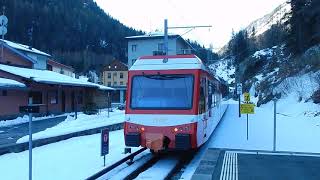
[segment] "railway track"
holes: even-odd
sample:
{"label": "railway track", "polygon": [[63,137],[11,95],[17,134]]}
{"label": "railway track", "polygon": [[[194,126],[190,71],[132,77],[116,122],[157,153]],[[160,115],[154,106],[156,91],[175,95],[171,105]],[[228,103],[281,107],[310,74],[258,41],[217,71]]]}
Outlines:
{"label": "railway track", "polygon": [[190,153],[184,154],[172,153],[153,155],[150,153],[140,158],[135,160],[133,164],[126,167],[122,169],[117,172],[111,172],[116,168],[122,164],[126,163],[128,160],[132,159],[140,154],[146,150],[146,148],[142,148],[134,153],[105,168],[87,179],[87,180],[102,179],[100,180],[109,179],[123,179],[127,180],[138,179],[172,179],[176,174],[176,173],[180,171],[182,167],[190,161],[193,157],[194,153],[190,154]]}

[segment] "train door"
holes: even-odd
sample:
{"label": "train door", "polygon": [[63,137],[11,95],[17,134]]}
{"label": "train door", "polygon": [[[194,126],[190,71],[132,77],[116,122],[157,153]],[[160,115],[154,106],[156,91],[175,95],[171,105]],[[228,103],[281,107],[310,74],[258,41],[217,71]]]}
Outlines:
{"label": "train door", "polygon": [[207,115],[207,97],[206,78],[204,77],[201,78],[200,89],[200,94],[199,105],[199,109],[200,121],[202,125],[202,134],[203,140],[206,139],[207,135],[208,118]]}

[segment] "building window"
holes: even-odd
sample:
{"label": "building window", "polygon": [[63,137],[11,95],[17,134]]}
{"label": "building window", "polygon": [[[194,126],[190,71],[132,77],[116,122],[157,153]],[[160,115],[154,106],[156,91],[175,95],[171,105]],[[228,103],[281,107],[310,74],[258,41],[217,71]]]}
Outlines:
{"label": "building window", "polygon": [[114,83],[113,81],[114,86],[117,86],[117,81],[115,81]]}
{"label": "building window", "polygon": [[132,59],[132,66],[136,61],[138,59]]}
{"label": "building window", "polygon": [[115,77],[117,77],[117,72],[114,72],[113,75]]}
{"label": "building window", "polygon": [[60,74],[64,74],[64,70],[61,68],[60,70]]}
{"label": "building window", "polygon": [[6,64],[11,65],[11,62],[10,61],[6,61]]}
{"label": "building window", "polygon": [[3,90],[2,92],[2,96],[7,96],[7,90]]}
{"label": "building window", "polygon": [[132,52],[136,52],[137,48],[137,45],[132,45]]}
{"label": "building window", "polygon": [[123,85],[123,81],[120,81],[120,85],[122,86]]}
{"label": "building window", "polygon": [[159,43],[158,46],[158,51],[164,51],[164,44],[163,43]]}
{"label": "building window", "polygon": [[107,75],[108,79],[111,79],[111,73],[108,73],[108,77]]}
{"label": "building window", "polygon": [[58,91],[52,91],[54,92],[49,92],[50,102],[50,104],[58,104]]}
{"label": "building window", "polygon": [[120,76],[121,80],[123,77],[123,73],[121,71]]}
{"label": "building window", "polygon": [[33,104],[42,104],[42,92],[40,91],[31,91],[29,94],[29,99],[31,96]]}
{"label": "building window", "polygon": [[107,83],[109,87],[111,86],[111,82],[109,82]]}

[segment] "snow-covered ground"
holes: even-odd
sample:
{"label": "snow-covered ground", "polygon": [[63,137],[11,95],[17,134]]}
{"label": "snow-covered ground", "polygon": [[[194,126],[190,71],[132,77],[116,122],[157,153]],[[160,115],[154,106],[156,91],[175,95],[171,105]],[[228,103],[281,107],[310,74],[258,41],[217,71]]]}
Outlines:
{"label": "snow-covered ground", "polygon": [[[78,137],[55,143],[35,148],[33,151],[33,179],[38,180],[75,180],[84,179],[94,174],[103,168],[103,157],[100,156],[100,134]],[[25,152],[7,154],[0,156],[0,179],[7,180],[23,180],[28,179],[28,151],[23,151]],[[126,155],[122,153],[124,149],[124,143],[123,130],[110,132],[110,145],[109,153],[106,157],[106,166],[110,165]],[[141,154],[137,159],[150,153],[146,151]],[[128,166],[124,164],[118,168],[118,171]],[[134,148],[133,151],[137,150],[139,148]]]}
{"label": "snow-covered ground", "polygon": [[[236,101],[231,101],[228,109],[222,121],[207,144],[202,147],[197,155],[184,171],[182,175],[181,179],[190,179],[199,163],[202,156],[207,148],[227,148],[234,149],[257,150],[273,150],[273,124],[274,120],[273,115],[274,110],[273,101],[259,107],[255,107],[255,114],[249,116],[249,140],[246,139],[246,115],[242,115],[240,119],[238,116],[238,106]],[[320,153],[320,143],[317,142],[320,137],[320,106],[310,102],[298,102],[298,98],[293,94],[277,101],[277,110],[276,151],[287,151],[313,153]]]}
{"label": "snow-covered ground", "polygon": [[233,60],[233,58],[226,58],[224,59],[218,60],[218,62],[214,63],[210,65],[209,64],[209,68],[213,73],[213,74],[221,78],[225,81],[229,83],[227,84],[234,83],[235,79],[234,78],[235,68],[232,64]]}
{"label": "snow-covered ground", "polygon": [[[108,113],[107,109],[103,110],[98,114],[94,115],[88,115],[81,113],[77,116],[77,120],[72,116],[68,115],[68,116],[65,121],[64,121],[53,127],[37,133],[33,134],[33,140],[40,139],[57,136],[67,134],[84,130],[89,129],[106,126],[108,125],[120,123],[124,122],[124,111],[118,110],[114,110],[114,112],[110,112],[109,117],[108,119]],[[27,142],[29,140],[29,136],[27,135],[17,140],[17,143]]]}
{"label": "snow-covered ground", "polygon": [[[246,139],[246,115],[238,116],[238,107],[236,101],[230,100],[230,105],[223,119],[211,138],[199,151],[183,173],[181,179],[190,179],[199,163],[202,156],[207,148],[226,148],[237,149],[260,150],[273,150],[273,101],[255,108],[255,114],[249,116],[249,140]],[[100,156],[100,134],[74,138],[64,141],[40,147],[34,149],[34,179],[83,179],[102,169],[102,159]],[[281,99],[277,103],[277,151],[284,151],[305,152],[320,153],[320,143],[316,143],[320,137],[320,113],[319,106],[310,102],[299,102],[298,98],[294,93]],[[0,179],[26,179],[28,171],[28,150],[20,153],[13,153],[0,156],[0,168],[1,170]],[[107,164],[111,164],[125,155],[122,154],[124,146],[123,131],[110,132],[110,153],[107,157]],[[104,118],[96,118],[92,116],[90,120],[81,115],[78,120],[68,119],[56,129],[62,129],[67,126],[69,130],[78,128],[78,125],[71,126],[67,125],[79,122],[79,128],[90,126],[90,124],[104,124],[101,122],[94,122]],[[123,165],[111,174],[115,174],[128,170],[127,165]],[[115,112],[114,117],[123,117],[123,112]],[[146,157],[150,153],[146,152],[142,156]],[[54,131],[59,131],[47,129],[47,132]]]}
{"label": "snow-covered ground", "polygon": [[[23,117],[19,117],[15,119],[11,120],[1,120],[0,123],[0,127],[5,127],[12,126],[25,123],[29,122],[29,116],[25,115]],[[38,121],[45,120],[49,118],[59,117],[63,116],[67,116],[69,114],[67,113],[65,114],[58,115],[54,116],[54,115],[39,117],[33,117],[33,121]]]}

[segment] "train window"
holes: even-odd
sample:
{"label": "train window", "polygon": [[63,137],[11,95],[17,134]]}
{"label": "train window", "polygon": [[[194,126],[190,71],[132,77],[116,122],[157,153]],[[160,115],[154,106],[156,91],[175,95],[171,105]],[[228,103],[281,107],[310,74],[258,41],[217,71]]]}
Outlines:
{"label": "train window", "polygon": [[208,106],[210,110],[212,107],[212,93],[213,95],[212,90],[212,85],[210,81],[208,84]]}
{"label": "train window", "polygon": [[134,76],[132,80],[131,99],[130,107],[133,109],[191,109],[192,107],[193,97],[194,75],[185,75],[163,74],[156,74],[154,75]]}
{"label": "train window", "polygon": [[202,78],[201,81],[200,90],[199,109],[199,114],[205,113],[206,111],[206,104],[205,99],[206,101],[205,92],[206,92],[205,89],[205,82],[206,84],[205,78]]}

